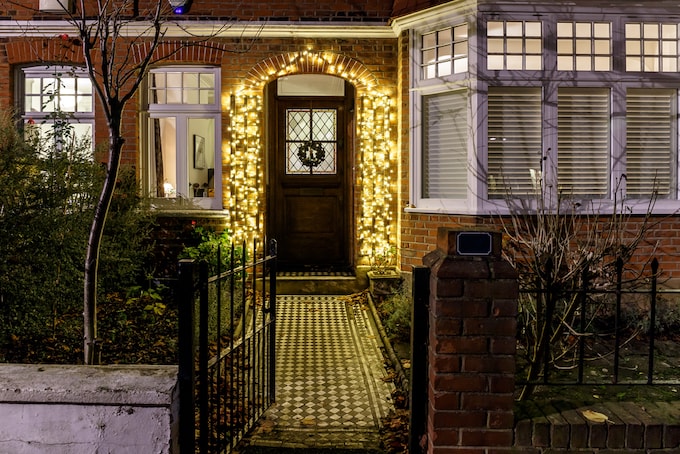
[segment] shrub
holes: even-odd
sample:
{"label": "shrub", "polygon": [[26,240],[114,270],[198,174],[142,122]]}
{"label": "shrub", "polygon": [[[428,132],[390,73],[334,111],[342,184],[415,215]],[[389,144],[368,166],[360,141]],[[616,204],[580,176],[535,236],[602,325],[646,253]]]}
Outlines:
{"label": "shrub", "polygon": [[[99,194],[105,170],[101,165],[93,160],[91,143],[77,139],[68,128],[61,128],[62,139],[57,143],[49,137],[39,137],[29,131],[17,131],[10,112],[0,112],[0,236],[4,239],[0,244],[0,361],[49,361],[55,348],[74,352],[73,361],[78,361],[78,351],[82,342],[83,269],[86,244],[93,215],[94,202]],[[143,281],[143,271],[149,247],[145,240],[153,219],[142,209],[142,200],[137,196],[135,171],[126,170],[120,173],[118,192],[110,210],[100,262],[100,290],[102,294],[123,290],[134,283]]]}

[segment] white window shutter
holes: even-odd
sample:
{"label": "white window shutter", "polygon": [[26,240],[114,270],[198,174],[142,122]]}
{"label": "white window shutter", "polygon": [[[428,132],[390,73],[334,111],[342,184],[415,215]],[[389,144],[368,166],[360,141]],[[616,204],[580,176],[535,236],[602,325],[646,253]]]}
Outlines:
{"label": "white window shutter", "polygon": [[467,96],[465,91],[455,91],[423,97],[423,135],[422,158],[423,162],[422,193],[424,198],[459,199],[466,199],[467,193]]}
{"label": "white window shutter", "polygon": [[609,191],[610,119],[610,99],[609,90],[605,88],[592,89],[574,88],[560,88],[558,94],[558,182],[560,193],[581,198],[605,198]]}
{"label": "white window shutter", "polygon": [[490,87],[488,95],[488,176],[487,180],[489,197],[496,198],[535,194],[541,190],[543,152],[542,147],[542,109],[540,88],[518,88]]}
{"label": "white window shutter", "polygon": [[626,108],[626,195],[630,198],[643,198],[650,197],[655,191],[661,197],[670,195],[671,185],[675,177],[674,173],[675,161],[673,152],[674,148],[673,107],[675,95],[673,90],[657,89],[629,89],[627,93]]}

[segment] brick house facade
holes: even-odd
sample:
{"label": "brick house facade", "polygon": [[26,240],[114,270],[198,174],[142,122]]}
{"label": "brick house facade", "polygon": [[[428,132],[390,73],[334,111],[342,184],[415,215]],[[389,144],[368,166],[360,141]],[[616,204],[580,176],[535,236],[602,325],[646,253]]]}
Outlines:
{"label": "brick house facade", "polygon": [[[434,248],[437,227],[492,225],[509,212],[507,193],[520,199],[535,195],[537,180],[545,192],[567,190],[588,207],[609,210],[621,193],[635,216],[643,216],[652,192],[660,193],[654,209],[659,221],[648,235],[639,260],[643,263],[645,254],[663,255],[662,269],[673,277],[680,277],[674,258],[680,242],[678,235],[678,97],[680,60],[680,9],[670,2],[656,2],[654,7],[631,6],[628,2],[576,2],[568,9],[558,2],[373,0],[361,2],[342,1],[220,2],[194,0],[183,15],[173,15],[168,5],[168,32],[158,53],[169,56],[153,68],[147,82],[127,108],[123,162],[136,167],[145,192],[156,198],[160,217],[182,225],[196,220],[229,229],[240,240],[280,237],[284,266],[329,265],[355,268],[369,266],[372,257],[394,246],[400,268],[407,272]],[[38,83],[44,83],[50,68],[83,64],[78,43],[61,11],[47,0],[33,0],[22,6],[0,6],[4,20],[0,38],[0,103],[15,107],[24,122],[40,115]],[[107,139],[98,100],[90,93],[93,105],[78,118],[99,144]],[[130,18],[155,3],[141,0],[130,4]],[[210,37],[208,45],[184,47],[189,36]],[[131,23],[130,39],[138,38],[143,25]],[[142,58],[145,48],[137,42],[132,58]],[[174,150],[161,160],[161,150]],[[660,124],[658,135],[647,133]],[[335,249],[320,246],[337,242]],[[153,169],[163,161],[163,172]],[[170,101],[179,92],[183,100]]]}

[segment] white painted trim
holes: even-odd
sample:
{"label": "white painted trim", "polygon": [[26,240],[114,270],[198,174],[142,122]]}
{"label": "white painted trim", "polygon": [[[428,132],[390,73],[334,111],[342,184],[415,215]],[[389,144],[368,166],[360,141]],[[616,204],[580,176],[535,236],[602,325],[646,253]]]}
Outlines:
{"label": "white painted trim", "polygon": [[[226,38],[241,37],[276,38],[330,38],[345,39],[352,38],[393,39],[397,37],[393,29],[387,25],[350,25],[346,23],[338,23],[315,25],[311,25],[291,23],[273,25],[259,22],[246,22],[229,23],[214,21],[202,21],[172,22],[168,21],[163,24],[163,30],[165,38],[194,37],[222,37]],[[52,37],[66,33],[77,35],[77,29],[70,21],[0,21],[0,38],[11,37]],[[131,37],[150,36],[153,32],[150,22],[142,21],[131,21],[123,26],[121,31],[122,35]]]}

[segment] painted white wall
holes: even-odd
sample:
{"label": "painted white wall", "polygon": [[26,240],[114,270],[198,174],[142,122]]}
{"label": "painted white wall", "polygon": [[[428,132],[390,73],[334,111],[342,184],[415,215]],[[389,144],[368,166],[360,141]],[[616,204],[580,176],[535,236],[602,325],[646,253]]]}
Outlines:
{"label": "painted white wall", "polygon": [[25,454],[110,454],[178,454],[178,429],[179,401],[176,366],[78,366],[1,364],[0,369],[0,453]]}

